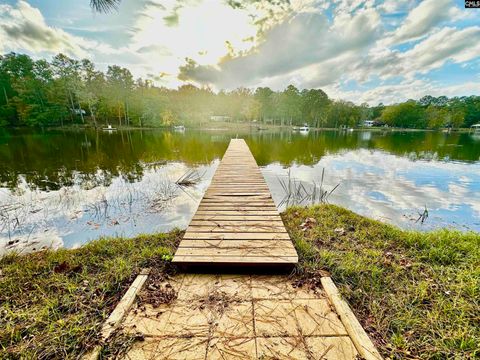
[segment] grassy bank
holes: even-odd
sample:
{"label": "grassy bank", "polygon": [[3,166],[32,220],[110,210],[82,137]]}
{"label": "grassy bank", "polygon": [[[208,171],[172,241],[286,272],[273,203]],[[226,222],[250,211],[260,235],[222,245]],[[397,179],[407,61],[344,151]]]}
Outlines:
{"label": "grassy bank", "polygon": [[[282,215],[299,254],[300,263],[296,270],[300,283],[318,286],[320,276],[326,272],[331,275],[363,325],[385,357],[397,359],[471,359],[480,357],[480,234],[440,231],[424,233],[406,231],[365,218],[333,205],[322,205],[308,208],[291,208]],[[95,345],[101,326],[140,269],[149,266],[166,270],[182,232],[137,237],[133,239],[112,238],[95,241],[79,249],[37,253],[20,257],[11,255],[0,260],[0,358],[44,358],[67,359],[77,358]]]}
{"label": "grassy bank", "polygon": [[79,249],[42,252],[19,257],[12,255],[0,259],[0,358],[17,359],[70,359],[77,358],[95,345],[101,326],[141,268],[152,266],[161,267],[165,265],[176,247],[181,233],[176,231],[170,233],[138,237],[131,239],[114,238],[95,241]]}
{"label": "grassy bank", "polygon": [[480,234],[462,233],[446,230],[424,233],[407,231],[359,216],[347,210],[331,205],[323,205],[309,208],[292,208],[282,215],[299,254],[300,262],[297,270],[301,276],[315,285],[317,277],[323,271],[329,272],[365,328],[385,357],[399,359],[471,359],[480,357]]}

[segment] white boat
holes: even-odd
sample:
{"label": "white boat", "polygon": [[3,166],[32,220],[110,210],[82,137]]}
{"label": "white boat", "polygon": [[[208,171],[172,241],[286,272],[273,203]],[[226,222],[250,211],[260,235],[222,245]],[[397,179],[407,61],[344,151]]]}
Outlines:
{"label": "white boat", "polygon": [[112,127],[113,126],[109,124],[108,126],[103,128],[104,131],[116,131],[117,129],[118,128]]}
{"label": "white boat", "polygon": [[373,127],[375,125],[375,121],[371,120],[366,120],[363,122],[363,126],[366,127]]}
{"label": "white boat", "polygon": [[309,128],[308,124],[304,124],[303,126],[299,128],[299,131],[302,132],[309,132],[310,129]]}
{"label": "white boat", "polygon": [[174,130],[177,131],[185,131],[185,126],[183,125],[176,125],[178,126],[174,126]]}
{"label": "white boat", "polygon": [[480,123],[476,124],[475,124],[471,126],[471,129],[476,133],[480,133]]}

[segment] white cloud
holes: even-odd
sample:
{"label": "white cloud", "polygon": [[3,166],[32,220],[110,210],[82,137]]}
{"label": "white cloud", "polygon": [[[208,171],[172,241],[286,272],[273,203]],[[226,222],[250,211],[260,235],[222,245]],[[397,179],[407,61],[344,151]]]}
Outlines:
{"label": "white cloud", "polygon": [[420,2],[418,6],[413,9],[408,15],[403,23],[392,35],[386,42],[390,44],[397,44],[418,39],[426,35],[437,25],[444,21],[451,19],[452,15],[454,15],[454,8],[451,0],[425,0]]}
{"label": "white cloud", "polygon": [[[398,101],[415,95],[424,96],[423,90],[433,94],[441,83],[428,80],[430,72],[449,63],[456,63],[462,66],[474,64],[480,53],[480,22],[450,0],[405,0],[380,2],[371,0],[291,0],[280,6],[272,5],[271,1],[246,1],[239,7],[230,7],[225,0],[123,0],[121,13],[102,16],[103,20],[68,23],[66,28],[123,29],[117,34],[113,31],[102,35],[103,41],[99,41],[94,32],[87,31],[83,37],[49,25],[39,10],[22,0],[15,5],[0,5],[0,51],[23,51],[39,57],[62,52],[75,57],[89,57],[102,69],[113,63],[129,68],[135,76],[158,78],[158,74],[162,73],[161,85],[174,87],[185,80],[214,85],[215,89],[243,86],[268,86],[280,90],[291,82],[299,87],[323,87],[331,97],[339,96],[350,100],[367,99],[371,103]],[[353,81],[366,88],[361,91],[344,90]],[[89,8],[84,6],[79,16],[84,18]],[[476,71],[472,79],[478,78],[478,70],[471,66],[467,71]],[[113,46],[108,43],[111,36],[115,37],[112,42],[120,46]],[[476,91],[477,87],[470,84],[467,88]],[[463,93],[461,87],[457,85],[456,90]]]}
{"label": "white cloud", "polygon": [[[362,57],[356,56],[357,61],[352,61],[348,69],[349,78],[362,82],[369,80],[374,75],[382,81],[397,77],[403,77],[404,81],[400,84],[409,84],[416,79],[418,75],[426,74],[432,70],[440,68],[448,62],[463,64],[480,57],[480,27],[474,26],[460,30],[455,28],[447,27],[439,30],[423,40],[407,51],[393,50],[382,45],[377,45],[371,48],[366,56]],[[396,85],[388,85],[393,89]]]}
{"label": "white cloud", "polygon": [[459,63],[474,59],[480,55],[480,26],[475,26],[460,30],[449,27],[442,29],[414,47],[401,56],[405,64],[408,60],[412,67],[411,71],[416,71],[425,73],[433,69],[441,67],[448,60]]}
{"label": "white cloud", "polygon": [[15,6],[4,4],[0,5],[0,53],[12,51],[25,52],[35,57],[48,57],[59,53],[63,53],[74,58],[88,58],[92,60],[103,69],[108,65],[112,64],[112,58],[116,64],[129,67],[133,72],[144,75],[146,67],[145,59],[152,58],[148,51],[143,53],[126,46],[116,48],[106,43],[73,35],[61,29],[48,25],[41,11],[25,1],[19,0]]}
{"label": "white cloud", "polygon": [[[181,68],[181,78],[212,85],[218,88],[231,88],[239,86],[268,86],[278,90],[291,83],[301,88],[322,87],[332,97],[340,97],[347,100],[367,102],[374,105],[379,102],[390,103],[434,93],[450,92],[450,88],[440,88],[438,83],[425,79],[425,75],[449,62],[464,64],[478,58],[480,53],[480,30],[477,25],[460,29],[452,27],[434,28],[446,18],[438,12],[430,1],[423,2],[412,10],[399,30],[391,33],[388,42],[380,36],[385,33],[379,11],[371,4],[353,0],[340,3],[342,8],[330,19],[318,11],[300,12],[265,31],[261,42],[249,51],[236,56],[229,56],[214,64],[198,64],[192,61]],[[343,91],[343,83],[353,80],[360,84],[376,78],[379,83],[373,87],[354,91]],[[395,50],[386,44],[393,38],[400,42],[414,39],[421,35],[423,39],[408,50]],[[455,13],[450,1],[441,0],[444,14]],[[468,86],[464,88],[475,92],[477,86]],[[411,2],[403,2],[401,6],[406,7]],[[390,12],[398,8],[391,7]]]}
{"label": "white cloud", "polygon": [[392,14],[399,13],[406,11],[411,5],[414,0],[390,0],[386,1],[382,2],[384,3],[379,4],[378,9],[384,13],[388,14]]}
{"label": "white cloud", "polygon": [[[182,69],[182,76],[221,87],[232,88],[240,85],[252,86],[267,79],[279,76],[290,77],[303,68],[345,56],[345,54],[355,52],[358,56],[375,41],[380,20],[378,13],[372,9],[357,12],[353,15],[344,13],[335,18],[332,24],[322,13],[300,13],[266,31],[262,42],[250,51],[237,57],[226,57],[216,66],[187,66]],[[321,78],[323,74],[316,75]]]}
{"label": "white cloud", "polygon": [[84,57],[88,55],[85,40],[71,35],[61,29],[52,28],[47,25],[41,12],[25,1],[20,0],[16,7],[9,5],[0,5],[0,51],[15,50],[26,50],[33,53],[40,52],[51,52],[55,53],[62,52],[73,56]]}
{"label": "white cloud", "polygon": [[370,89],[366,89],[349,91],[342,90],[339,85],[334,85],[326,87],[325,90],[331,97],[344,99],[353,101],[357,103],[361,103],[365,102],[371,105],[375,105],[381,102],[388,104],[409,99],[417,99],[427,94],[434,95],[435,88],[432,83],[424,80],[415,79],[395,84],[387,84],[376,86]]}
{"label": "white cloud", "polygon": [[426,95],[437,96],[446,96],[450,97],[459,96],[467,96],[480,93],[480,81],[471,81],[456,85],[442,86],[431,81],[423,79],[413,79],[411,80],[406,80],[396,84],[388,84],[380,85],[370,89],[366,89],[349,91],[342,90],[339,85],[327,86],[324,89],[330,97],[353,101],[356,103],[361,103],[365,102],[371,105],[376,105],[380,102],[386,104],[390,104],[411,99],[418,99]]}
{"label": "white cloud", "polygon": [[149,50],[150,59],[145,58],[147,64],[158,71],[176,74],[180,65],[184,63],[185,58],[190,58],[202,64],[214,64],[231,51],[238,52],[249,50],[254,43],[257,32],[257,27],[251,19],[249,10],[233,8],[222,1],[190,1],[185,4],[174,1],[149,1],[137,14],[137,18],[132,35],[130,47],[134,49]]}

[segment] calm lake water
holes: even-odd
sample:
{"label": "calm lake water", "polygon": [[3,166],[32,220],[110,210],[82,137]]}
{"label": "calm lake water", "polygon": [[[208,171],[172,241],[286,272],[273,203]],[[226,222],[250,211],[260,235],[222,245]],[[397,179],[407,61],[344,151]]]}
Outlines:
{"label": "calm lake water", "polygon": [[[58,131],[32,132],[8,131],[0,132],[0,254],[10,250],[33,251],[45,246],[73,248],[104,235],[119,235],[130,236],[186,227],[195,211],[231,138],[242,137],[246,139],[271,189],[275,202],[283,209],[286,193],[280,183],[303,184],[308,195],[316,185],[318,191],[324,171],[322,189],[329,191],[339,184],[328,199],[330,203],[339,204],[361,214],[406,228],[425,229],[444,227],[480,231],[480,134],[450,134],[433,132],[331,131],[311,132],[307,135],[288,131],[261,132],[256,130],[242,132],[187,130],[183,133],[157,130],[108,132],[82,131]],[[191,169],[202,179],[194,186],[180,187],[174,182]],[[430,214],[423,224],[416,220],[426,207]]]}

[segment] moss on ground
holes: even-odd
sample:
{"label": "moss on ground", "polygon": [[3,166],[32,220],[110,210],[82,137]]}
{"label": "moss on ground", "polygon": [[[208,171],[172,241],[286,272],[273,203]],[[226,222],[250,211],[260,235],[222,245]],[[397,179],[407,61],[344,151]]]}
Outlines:
{"label": "moss on ground", "polygon": [[480,357],[480,234],[443,230],[428,232],[403,231],[395,227],[365,218],[345,209],[332,205],[322,205],[308,208],[290,208],[282,216],[298,251],[300,261],[296,271],[307,280],[324,271],[328,271],[363,325],[385,357],[399,359],[471,359]]}
{"label": "moss on ground", "polygon": [[92,348],[98,340],[101,326],[135,277],[143,267],[161,267],[166,265],[178,243],[182,232],[174,231],[168,234],[146,235],[131,239],[109,238],[94,241],[78,249],[70,250],[47,251],[23,256],[9,255],[0,259],[0,358],[17,359],[71,359],[78,358]]}

